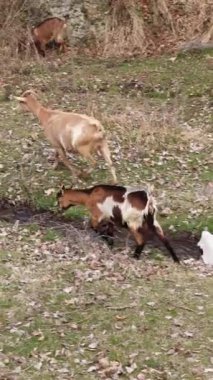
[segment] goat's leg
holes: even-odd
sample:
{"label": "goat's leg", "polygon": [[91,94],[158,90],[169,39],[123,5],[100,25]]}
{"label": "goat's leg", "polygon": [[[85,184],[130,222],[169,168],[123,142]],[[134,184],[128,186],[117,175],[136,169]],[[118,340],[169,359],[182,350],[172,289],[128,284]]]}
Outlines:
{"label": "goat's leg", "polygon": [[92,169],[88,170],[87,173],[90,174],[91,172],[97,164],[96,160],[93,157],[90,151],[91,147],[88,145],[81,145],[83,146],[78,146],[77,151],[78,149],[78,151],[82,156],[88,160],[89,160],[92,165]]}
{"label": "goat's leg", "polygon": [[66,52],[66,48],[65,43],[63,40],[61,43],[60,41],[59,49],[59,53],[65,53]]}
{"label": "goat's leg", "polygon": [[58,150],[55,150],[54,155],[54,159],[53,168],[54,170],[57,169],[57,168],[59,164],[59,154]]}
{"label": "goat's leg", "polygon": [[90,222],[92,227],[96,232],[98,228],[98,227],[103,219],[103,215],[100,210],[96,207],[95,206],[90,208],[91,214],[92,215],[91,218]]}
{"label": "goat's leg", "polygon": [[101,145],[99,149],[101,152],[105,160],[109,166],[113,179],[113,183],[117,183],[117,178],[116,174],[115,169],[112,162],[111,157],[110,151],[108,146],[107,141],[104,140]]}
{"label": "goat's leg", "polygon": [[35,41],[35,43],[34,43],[36,48],[38,52],[41,56],[45,57],[46,53],[45,55],[45,45],[39,41]]}
{"label": "goat's leg", "polygon": [[102,214],[101,214],[99,210],[96,210],[92,212],[91,225],[94,231],[100,235],[101,235],[102,239],[103,239],[107,242],[110,247],[112,247],[114,242],[113,240],[114,232],[114,224],[110,222],[107,223],[106,227],[103,232]]}
{"label": "goat's leg", "polygon": [[59,149],[58,148],[58,153],[60,157],[61,160],[64,164],[71,172],[73,176],[77,176],[79,174],[77,170],[71,165],[66,155],[66,153],[63,148]]}
{"label": "goat's leg", "polygon": [[157,221],[158,220],[154,220],[154,222],[152,228],[153,231],[163,243],[169,252],[173,259],[175,263],[180,263],[180,262],[176,254],[170,244],[168,240],[165,236],[163,231],[160,225]]}
{"label": "goat's leg", "polygon": [[134,253],[133,257],[137,259],[139,259],[142,251],[145,245],[145,241],[142,233],[137,229],[131,228],[130,226],[130,230],[134,237],[137,243]]}
{"label": "goat's leg", "polygon": [[102,239],[106,241],[110,248],[112,248],[114,244],[114,238],[113,240],[114,234],[114,224],[111,222],[107,222],[107,224],[103,225],[103,227],[99,229],[98,230],[102,238]]}

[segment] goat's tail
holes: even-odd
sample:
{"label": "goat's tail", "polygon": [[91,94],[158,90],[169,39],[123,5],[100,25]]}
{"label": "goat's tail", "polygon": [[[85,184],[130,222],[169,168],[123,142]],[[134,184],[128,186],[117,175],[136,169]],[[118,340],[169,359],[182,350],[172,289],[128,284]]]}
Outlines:
{"label": "goat's tail", "polygon": [[103,131],[98,131],[94,133],[93,137],[94,141],[99,142],[103,142],[101,141],[105,140],[105,135]]}
{"label": "goat's tail", "polygon": [[180,263],[179,259],[176,254],[166,236],[165,236],[163,231],[159,223],[155,220],[154,219],[153,227],[153,231],[158,237],[162,242],[169,252],[173,259],[175,263]]}
{"label": "goat's tail", "polygon": [[154,218],[154,214],[155,214],[157,210],[155,198],[150,194],[148,194],[148,197],[146,206],[144,210],[144,214],[146,215],[151,214]]}
{"label": "goat's tail", "polygon": [[105,140],[106,137],[104,128],[101,124],[101,122],[99,125],[99,123],[95,125],[94,124],[95,130],[93,136],[94,140],[98,142],[98,141],[103,142],[101,141]]}
{"label": "goat's tail", "polygon": [[111,158],[111,156],[107,141],[103,138],[101,143],[99,149],[103,156],[109,167],[113,178],[113,182],[116,183],[117,183],[117,178],[114,166],[113,165]]}

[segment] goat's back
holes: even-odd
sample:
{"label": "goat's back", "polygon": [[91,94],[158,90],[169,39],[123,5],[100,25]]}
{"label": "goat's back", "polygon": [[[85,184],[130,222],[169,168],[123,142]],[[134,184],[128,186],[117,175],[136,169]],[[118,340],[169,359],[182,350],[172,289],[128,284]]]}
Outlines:
{"label": "goat's back", "polygon": [[97,206],[101,213],[101,220],[110,218],[116,222],[122,220],[122,224],[127,224],[131,228],[136,229],[142,227],[143,222],[146,215],[150,214],[154,215],[155,210],[152,196],[145,190],[125,187],[119,186],[103,185],[101,186],[95,187],[92,193],[92,200],[95,199]]}
{"label": "goat's back", "polygon": [[66,21],[56,17],[52,17],[54,18],[49,18],[45,20],[35,27],[33,28],[32,33],[34,38],[39,41],[43,43],[47,43],[52,40],[54,40],[58,42],[62,41],[64,36],[64,32],[67,26]]}
{"label": "goat's back", "polygon": [[85,115],[74,113],[59,111],[53,111],[52,115],[44,126],[46,136],[52,145],[56,147],[62,145],[65,150],[70,150],[75,149],[77,145],[85,145],[93,142],[94,141],[100,141],[104,139],[104,131],[103,127],[99,121],[92,117]]}

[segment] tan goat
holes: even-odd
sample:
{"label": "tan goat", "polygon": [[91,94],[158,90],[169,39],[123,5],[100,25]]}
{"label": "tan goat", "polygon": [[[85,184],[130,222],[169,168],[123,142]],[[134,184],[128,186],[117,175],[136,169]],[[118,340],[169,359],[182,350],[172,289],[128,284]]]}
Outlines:
{"label": "tan goat", "polygon": [[36,97],[36,95],[32,90],[28,90],[20,97],[15,97],[20,103],[23,109],[31,112],[37,116],[44,130],[45,135],[55,150],[55,159],[54,168],[58,167],[59,159],[70,169],[73,175],[78,174],[70,163],[67,157],[66,153],[70,151],[76,151],[86,158],[90,160],[93,165],[97,164],[92,155],[92,153],[100,153],[102,155],[109,166],[113,178],[113,182],[117,182],[117,179],[114,167],[111,160],[110,152],[103,127],[97,119],[81,114],[69,112],[65,112],[60,110],[53,110],[45,107],[40,104]]}

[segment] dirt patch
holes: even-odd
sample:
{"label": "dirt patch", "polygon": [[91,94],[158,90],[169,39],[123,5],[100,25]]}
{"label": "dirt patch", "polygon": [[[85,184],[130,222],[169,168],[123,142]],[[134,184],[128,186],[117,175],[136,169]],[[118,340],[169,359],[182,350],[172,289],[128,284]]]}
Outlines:
{"label": "dirt patch", "polygon": [[20,203],[16,204],[6,199],[1,199],[0,202],[0,220],[5,221],[9,223],[13,223],[17,220],[23,223],[29,221],[34,215],[43,213],[41,211],[39,212],[32,208],[29,204],[25,203]]}
{"label": "dirt patch", "polygon": [[[46,210],[39,210],[34,207],[30,204],[26,202],[15,202],[5,199],[0,199],[0,220],[9,223],[14,223],[18,221],[22,224],[28,224],[35,223],[42,227],[55,227],[59,226],[63,224],[70,224],[70,219],[65,217],[61,214]],[[80,229],[81,221],[73,220],[72,223],[75,227]]]}
{"label": "dirt patch", "polygon": [[[44,228],[52,227],[63,232],[63,226],[70,225],[76,229],[81,230],[85,230],[85,225],[82,220],[76,219],[71,220],[59,214],[56,214],[50,211],[40,210],[35,209],[26,203],[14,203],[3,198],[0,202],[0,221],[4,221],[10,223],[14,223],[18,220],[22,224],[26,224],[35,223]],[[180,258],[185,258],[192,257],[196,259],[200,259],[201,253],[197,245],[199,238],[191,233],[182,231],[171,235],[171,232],[166,233],[170,238],[171,243]],[[126,230],[122,229],[117,229],[115,243],[118,248],[123,247],[124,243],[126,240]],[[150,247],[161,248],[166,254],[167,252],[162,244],[155,237],[149,240],[147,246]],[[130,245],[133,245],[133,241],[130,235],[129,240]],[[89,233],[93,234],[93,232],[88,229]]]}
{"label": "dirt patch", "polygon": [[[200,259],[201,253],[201,252],[197,244],[199,240],[198,236],[188,232],[180,231],[182,232],[176,232],[178,233],[172,235],[170,238],[171,243],[174,249],[177,253],[179,257],[186,258],[192,257],[197,260]],[[159,247],[159,243],[157,240],[153,242],[155,247]],[[167,235],[170,236],[170,234],[168,231]],[[164,247],[161,248],[164,250]]]}

